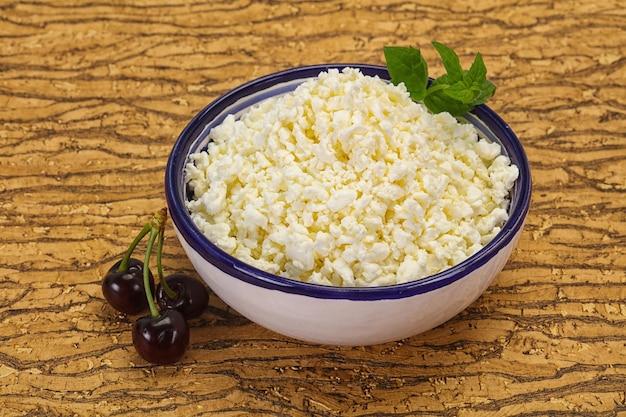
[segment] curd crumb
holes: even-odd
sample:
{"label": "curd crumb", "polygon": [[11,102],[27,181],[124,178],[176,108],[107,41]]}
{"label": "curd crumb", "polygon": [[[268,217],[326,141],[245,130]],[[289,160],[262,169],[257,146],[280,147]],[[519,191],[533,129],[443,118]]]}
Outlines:
{"label": "curd crumb", "polygon": [[508,218],[509,194],[519,174],[517,167],[502,153],[499,145],[478,137],[476,129],[470,124],[461,123],[447,113],[430,114],[422,104],[412,101],[403,84],[397,86],[375,77],[366,76],[356,69],[347,68],[342,71],[332,69],[298,86],[295,91],[265,100],[252,107],[238,119],[231,115],[209,132],[210,142],[206,150],[191,155],[185,174],[192,196],[187,205],[194,222],[211,241],[228,253],[262,270],[296,280],[332,286],[380,286],[408,282],[445,270],[477,252],[497,234]]}

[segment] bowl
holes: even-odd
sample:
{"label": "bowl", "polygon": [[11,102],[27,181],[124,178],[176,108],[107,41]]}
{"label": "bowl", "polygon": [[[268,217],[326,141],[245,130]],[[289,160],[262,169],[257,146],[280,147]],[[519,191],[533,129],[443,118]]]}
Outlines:
{"label": "bowl", "polygon": [[525,151],[512,129],[489,107],[482,104],[462,118],[475,125],[482,137],[501,145],[503,151],[519,169],[519,176],[511,191],[509,218],[500,231],[487,245],[464,261],[440,273],[407,283],[376,287],[333,287],[308,283],[277,276],[246,264],[223,251],[207,239],[194,224],[185,204],[189,197],[185,179],[185,168],[190,154],[206,149],[208,131],[223,121],[228,114],[238,115],[259,101],[294,90],[302,82],[332,68],[342,69],[347,66],[358,69],[364,74],[390,80],[386,67],[371,65],[332,64],[300,67],[271,74],[246,83],[216,99],[196,115],[184,129],[175,143],[167,162],[165,177],[165,193],[171,220],[179,240],[196,271],[218,297],[242,315],[261,326],[286,336],[312,343],[351,346],[370,345],[400,340],[431,329],[448,321],[477,300],[503,268],[518,241],[530,206],[531,188],[531,175]]}

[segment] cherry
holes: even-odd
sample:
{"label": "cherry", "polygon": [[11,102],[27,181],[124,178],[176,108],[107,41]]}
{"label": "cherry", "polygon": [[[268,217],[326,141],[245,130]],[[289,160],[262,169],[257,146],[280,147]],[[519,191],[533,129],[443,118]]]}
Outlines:
{"label": "cherry", "polygon": [[[108,302],[117,309],[132,315],[149,307],[150,314],[136,320],[133,325],[132,332],[133,345],[140,356],[152,364],[163,365],[175,363],[183,356],[188,346],[190,334],[187,318],[196,317],[201,314],[208,304],[208,291],[199,281],[183,274],[174,274],[164,279],[161,262],[164,239],[164,226],[167,219],[167,209],[163,208],[154,215],[132,242],[121,261],[115,264],[106,274],[102,286],[102,290]],[[159,283],[158,306],[153,295],[155,290],[154,279],[150,270],[150,259],[155,242],[157,246],[157,266]],[[138,244],[147,234],[149,237],[143,262],[130,257]]]}
{"label": "cherry", "polygon": [[[121,312],[126,314],[133,315],[138,314],[148,309],[149,305],[145,295],[143,275],[144,263],[134,258],[129,258],[124,267],[120,267],[125,259],[120,260],[112,266],[106,274],[102,284],[102,291],[105,298],[112,307]],[[152,289],[154,289],[154,279],[152,274],[149,270],[149,283]]]}
{"label": "cherry", "polygon": [[180,311],[186,319],[191,319],[200,316],[207,307],[209,299],[209,295],[205,286],[199,280],[184,274],[172,274],[167,277],[156,286],[156,299],[158,304],[161,309],[174,309]]}
{"label": "cherry", "polygon": [[133,344],[136,350],[142,358],[151,363],[158,365],[166,365],[174,363],[181,359],[187,349],[189,342],[190,333],[188,325],[182,313],[173,309],[168,309],[156,317],[151,315],[140,318],[135,321],[132,330],[132,336]]}

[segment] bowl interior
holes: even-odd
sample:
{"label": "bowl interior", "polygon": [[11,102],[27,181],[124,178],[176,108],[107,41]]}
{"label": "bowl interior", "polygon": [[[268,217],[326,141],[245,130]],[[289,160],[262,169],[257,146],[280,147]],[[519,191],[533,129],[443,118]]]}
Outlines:
{"label": "bowl interior", "polygon": [[223,121],[228,114],[239,115],[251,106],[267,98],[294,90],[302,82],[332,68],[342,69],[347,66],[360,69],[363,74],[389,80],[389,75],[385,67],[371,65],[334,64],[302,67],[271,74],[242,85],[217,99],[202,110],[184,129],[174,146],[166,166],[165,181],[166,198],[172,220],[180,237],[204,258],[223,271],[237,279],[263,287],[321,298],[365,300],[402,298],[431,291],[456,281],[471,271],[484,265],[497,253],[515,239],[522,227],[530,206],[531,186],[531,176],[526,154],[518,138],[512,130],[495,112],[485,105],[479,106],[462,118],[474,124],[480,136],[500,144],[503,151],[519,169],[519,176],[511,192],[509,219],[503,226],[501,231],[482,249],[464,261],[439,273],[407,283],[377,287],[330,287],[293,280],[268,273],[246,264],[228,254],[209,241],[193,223],[185,205],[189,197],[184,174],[189,154],[206,149],[208,142],[208,132]]}

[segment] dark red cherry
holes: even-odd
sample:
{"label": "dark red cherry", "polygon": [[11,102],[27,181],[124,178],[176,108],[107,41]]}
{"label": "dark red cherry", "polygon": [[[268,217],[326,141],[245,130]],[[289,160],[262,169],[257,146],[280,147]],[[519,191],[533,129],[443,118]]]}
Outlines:
{"label": "dark red cherry", "polygon": [[158,317],[148,316],[142,317],[135,321],[132,330],[132,338],[135,349],[142,358],[151,363],[158,365],[166,365],[175,363],[182,358],[188,346],[189,342],[190,333],[188,325],[182,313],[176,310],[168,309]]}
{"label": "dark red cherry", "polygon": [[209,296],[208,292],[204,284],[200,281],[188,275],[182,274],[172,274],[165,278],[168,287],[176,293],[176,297],[170,298],[167,294],[161,283],[158,284],[156,290],[156,300],[161,309],[174,309],[180,311],[186,319],[191,319],[200,316],[208,306]]}
{"label": "dark red cherry", "polygon": [[[118,269],[122,261],[121,260],[112,266],[105,276],[102,285],[102,291],[105,298],[112,307],[121,312],[131,315],[135,315],[147,310],[149,306],[145,291],[143,275],[144,263],[134,258],[130,258],[128,265],[127,271],[120,272]],[[154,280],[151,272],[149,272],[151,290],[154,291]]]}

